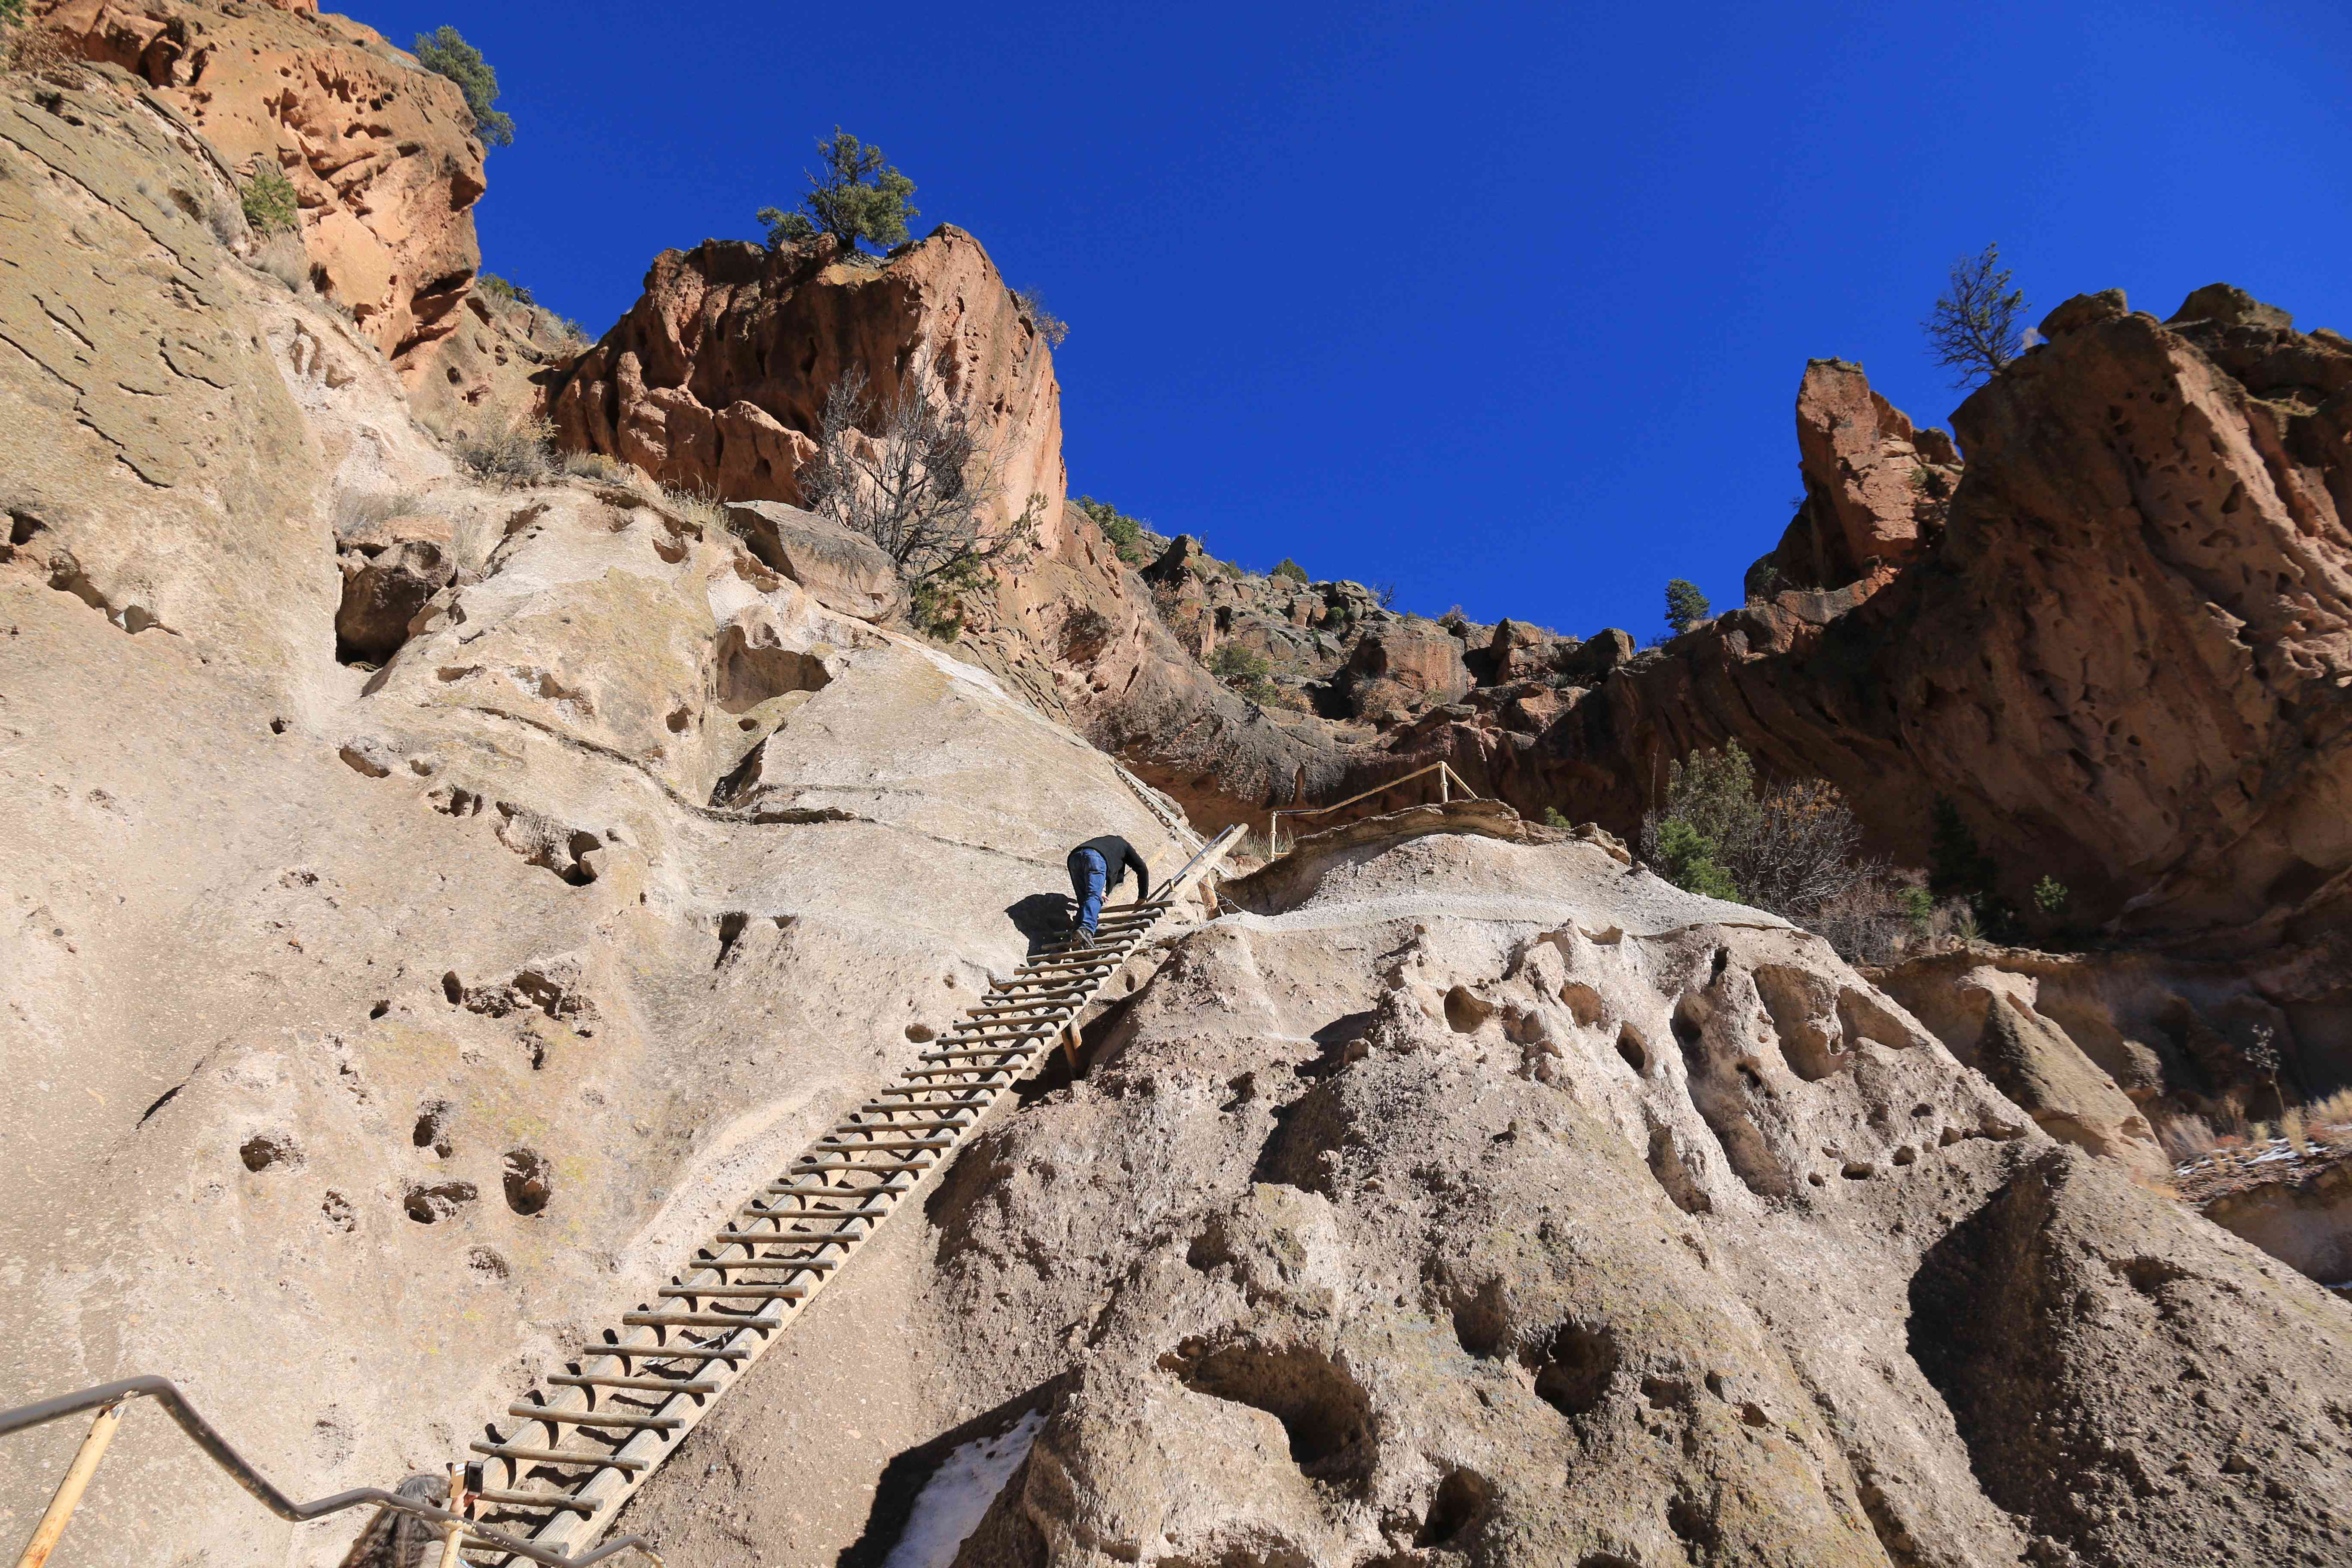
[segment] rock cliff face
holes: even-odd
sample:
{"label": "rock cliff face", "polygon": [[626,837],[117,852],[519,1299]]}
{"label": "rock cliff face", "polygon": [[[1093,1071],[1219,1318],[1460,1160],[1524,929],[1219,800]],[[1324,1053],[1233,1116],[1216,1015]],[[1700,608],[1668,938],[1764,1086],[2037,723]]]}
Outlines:
{"label": "rock cliff face", "polygon": [[[440,1466],[572,1336],[638,1301],[670,1255],[878,1083],[1029,944],[1022,924],[1059,901],[1065,839],[1117,830],[1162,865],[1185,853],[1107,759],[971,668],[824,604],[730,532],[624,486],[566,482],[506,491],[469,484],[416,424],[397,375],[341,314],[240,263],[192,213],[232,192],[204,151],[120,77],[82,67],[0,89],[0,813],[11,825],[0,867],[0,1074],[13,1088],[3,1138],[17,1194],[0,1221],[9,1360],[0,1405],[144,1371],[173,1375],[272,1476],[306,1498]],[[359,1521],[294,1530],[189,1460],[181,1441],[135,1415],[66,1546],[80,1562],[332,1564]],[[22,1538],[75,1437],[58,1427],[0,1447],[0,1531]]]}
{"label": "rock cliff face", "polygon": [[[1070,510],[976,622],[969,663],[898,632],[873,557],[771,496],[726,525],[646,484],[571,479],[487,489],[453,468],[376,332],[239,259],[203,216],[236,196],[226,164],[152,89],[95,65],[0,82],[0,1074],[18,1096],[0,1133],[16,1184],[0,1224],[7,1404],[138,1372],[172,1374],[272,1474],[306,1497],[439,1466],[576,1335],[636,1303],[679,1250],[899,1067],[1059,917],[1066,846],[1110,829],[1172,865],[1185,836],[1081,731],[1216,800],[1289,799],[1343,779],[1373,741],[1549,710],[1554,726],[1664,662],[1619,643],[1409,621],[1348,590],[1199,595],[1215,636],[1262,637],[1277,617],[1345,716],[1276,711],[1216,689],[1094,526]],[[949,1452],[995,1441],[1015,1462],[960,1550],[967,1568],[1017,1563],[2087,1563],[2344,1560],[2352,1316],[2309,1281],[2061,1142],[2129,1141],[2138,1080],[2105,1109],[2034,1018],[2089,1038],[2069,984],[1986,959],[1980,1016],[1932,1023],[1780,921],[1665,887],[1601,832],[1559,833],[1482,803],[1346,824],[1251,879],[1135,963],[1087,1028],[1087,1075],[1034,1083],[690,1438],[631,1515],[678,1559],[882,1552]],[[1000,311],[945,281],[998,284],[950,233],[853,278],[706,247],[705,271],[759,264],[710,314],[644,315],[566,389],[574,436],[724,463],[725,384],[647,376],[648,354],[785,312],[867,310],[875,363],[930,342],[962,395],[997,388],[1036,474],[1058,479],[1050,370],[929,329]],[[357,1523],[280,1526],[143,1425],[121,1441],[69,1545],[96,1563],[334,1563]],[[2041,363],[2140,353],[2270,389],[2252,414],[2217,380],[2200,407],[2284,421],[2281,451],[2321,439],[2327,398],[2283,389],[2300,341],[2228,300],[2228,329],[2059,321]],[[0,1450],[0,1530],[21,1530],[75,1436],[56,1427]],[[2330,646],[2314,610],[2260,646],[2259,668],[2297,691]],[[1839,601],[1850,621],[1949,554],[1973,515],[1957,504],[1939,554]],[[2295,1025],[2340,1016],[2340,981],[2315,974]],[[2208,1035],[2242,1014],[2182,981]],[[2114,1063],[2162,1048],[2119,1012]]]}
{"label": "rock cliff face", "polygon": [[[2013,899],[2045,873],[2068,884],[2084,912],[2134,935],[2237,932],[2243,945],[2318,934],[2344,917],[2352,849],[2352,534],[2341,507],[2352,483],[2344,435],[2352,346],[2330,333],[2294,333],[2283,313],[2219,288],[2198,292],[2168,322],[2127,310],[2117,293],[2070,302],[2044,323],[2050,340],[1970,398],[1954,417],[1969,461],[1961,474],[1844,366],[1815,364],[1799,407],[1809,501],[1790,536],[1762,565],[1829,588],[1780,591],[1710,621],[1654,654],[1612,659],[1601,679],[1562,674],[1540,688],[1473,692],[1468,710],[1430,709],[1390,742],[1401,754],[1448,756],[1465,774],[1530,809],[1549,803],[1628,832],[1668,760],[1734,739],[1780,773],[1828,777],[1850,796],[1882,846],[1920,865],[1933,796],[1948,795],[2002,866]],[[1948,516],[1939,535],[1926,521],[1949,483]]]}
{"label": "rock cliff face", "polygon": [[[2352,1479],[2337,1405],[2352,1372],[2352,1314],[2315,1285],[2078,1152],[2063,1149],[1813,938],[1750,911],[1683,895],[1594,845],[1423,812],[1338,832],[1226,894],[1244,910],[1173,942],[1095,1028],[1086,1078],[1055,1080],[950,1173],[881,1288],[848,1279],[803,1322],[795,1361],[764,1363],[635,1505],[627,1521],[690,1553],[761,1549],[821,1562],[853,1542],[878,1558],[934,1467],[999,1432],[1033,1444],[955,1561],[964,1568],[1056,1563],[1524,1564],[2168,1563],[2345,1552],[2330,1489]],[[800,1419],[795,1400],[856,1360],[861,1406],[846,1435]],[[875,1475],[897,1454],[870,1510],[837,1510],[808,1498],[808,1467]]]}
{"label": "rock cliff face", "polygon": [[707,489],[725,499],[799,501],[796,471],[814,451],[826,395],[846,370],[863,371],[878,403],[897,402],[905,377],[920,373],[972,413],[995,443],[1004,471],[1000,522],[1020,513],[1034,494],[1046,500],[1041,522],[1049,534],[1058,529],[1066,481],[1061,461],[1060,395],[1048,348],[974,238],[945,226],[880,267],[840,258],[830,237],[784,251],[740,241],[715,241],[656,258],[640,300],[580,362],[553,405],[560,437],[568,447],[605,452],[674,487]]}
{"label": "rock cliff face", "polygon": [[1146,584],[1127,570],[1096,525],[1064,501],[1059,390],[1049,349],[976,239],[946,226],[880,262],[842,260],[829,237],[788,251],[718,240],[656,258],[640,301],[570,371],[552,404],[561,444],[632,463],[666,485],[733,500],[798,500],[797,469],[814,451],[825,395],[845,368],[863,369],[878,401],[894,401],[907,374],[928,374],[991,433],[1005,468],[1000,521],[1042,496],[1037,552],[967,608],[962,649],[1036,705],[1104,745],[1216,824],[1234,819],[1236,801],[1284,798],[1338,778],[1349,748],[1308,720],[1273,715],[1221,688],[1165,624]]}
{"label": "rock cliff face", "polygon": [[200,133],[242,180],[264,164],[278,166],[294,184],[302,205],[302,246],[327,294],[352,312],[363,337],[415,379],[443,368],[430,349],[452,333],[479,260],[471,209],[484,191],[483,154],[460,90],[361,24],[319,12],[314,0],[48,0],[34,12],[86,58],[119,66],[150,85],[155,99]]}

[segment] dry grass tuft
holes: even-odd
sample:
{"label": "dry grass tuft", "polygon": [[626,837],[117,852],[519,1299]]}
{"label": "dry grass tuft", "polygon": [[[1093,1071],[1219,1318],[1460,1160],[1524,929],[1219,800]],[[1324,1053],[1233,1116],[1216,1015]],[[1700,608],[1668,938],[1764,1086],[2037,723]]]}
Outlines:
{"label": "dry grass tuft", "polygon": [[312,279],[310,263],[299,232],[282,231],[261,240],[256,247],[248,263],[256,269],[277,279],[299,295],[310,288]]}
{"label": "dry grass tuft", "polygon": [[2219,1142],[2212,1129],[2203,1117],[2185,1115],[2161,1122],[2155,1129],[2158,1142],[2167,1157],[2177,1166],[2211,1152]]}

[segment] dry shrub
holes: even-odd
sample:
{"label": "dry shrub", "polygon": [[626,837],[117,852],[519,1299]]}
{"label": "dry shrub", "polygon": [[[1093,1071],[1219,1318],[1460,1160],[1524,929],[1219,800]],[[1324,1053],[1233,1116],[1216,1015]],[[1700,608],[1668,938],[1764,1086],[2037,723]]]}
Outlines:
{"label": "dry shrub", "polygon": [[1855,863],[1852,883],[1843,893],[1831,894],[1802,917],[1801,923],[1830,942],[1840,956],[1855,964],[1882,964],[1895,962],[1918,932],[1912,904],[1906,897],[1913,890],[1882,861]]}
{"label": "dry shrub", "polygon": [[533,483],[549,477],[553,466],[551,446],[553,436],[552,424],[544,418],[526,418],[502,430],[459,439],[454,453],[459,464],[479,480],[503,487]]}

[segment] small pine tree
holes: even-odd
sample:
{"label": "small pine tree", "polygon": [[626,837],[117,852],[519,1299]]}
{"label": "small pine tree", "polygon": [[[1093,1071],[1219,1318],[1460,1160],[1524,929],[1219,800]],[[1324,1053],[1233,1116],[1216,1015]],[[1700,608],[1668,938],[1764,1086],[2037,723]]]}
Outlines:
{"label": "small pine tree", "polygon": [[845,254],[856,254],[861,239],[885,250],[907,242],[908,222],[920,215],[908,202],[917,188],[912,181],[885,163],[881,150],[836,127],[834,135],[816,142],[824,166],[822,174],[803,172],[811,188],[802,198],[800,210],[788,212],[773,207],[761,208],[754,216],[766,227],[769,246],[779,248],[830,232]]}
{"label": "small pine tree", "polygon": [[1307,573],[1294,559],[1286,557],[1272,569],[1271,576],[1288,578],[1303,585],[1308,582]]}
{"label": "small pine tree", "polygon": [[1687,891],[1729,901],[1738,901],[1741,894],[1730,874],[1716,860],[1716,844],[1690,823],[1679,818],[1667,818],[1659,825],[1650,849],[1663,875],[1671,882]]}
{"label": "small pine tree", "polygon": [[22,24],[24,19],[26,0],[0,0],[0,32]]}
{"label": "small pine tree", "polygon": [[456,83],[460,88],[478,132],[486,146],[509,146],[513,140],[512,118],[493,107],[499,92],[496,73],[478,49],[467,42],[454,26],[444,25],[431,35],[417,35],[413,51],[420,66]]}
{"label": "small pine tree", "polygon": [[483,272],[477,277],[477,287],[486,295],[496,300],[536,307],[535,298],[528,287],[515,284],[499,275]]}
{"label": "small pine tree", "polygon": [[1665,588],[1666,621],[1676,634],[1683,633],[1707,618],[1712,611],[1709,602],[1696,585],[1686,580],[1677,578],[1670,581]]}
{"label": "small pine tree", "polygon": [[2054,917],[2063,912],[2069,900],[2069,889],[2052,876],[2045,875],[2034,886],[2032,894],[2035,906],[2044,916]]}
{"label": "small pine tree", "polygon": [[1087,516],[1097,524],[1122,561],[1131,565],[1142,565],[1147,558],[1141,536],[1149,525],[1143,521],[1122,513],[1109,503],[1097,500],[1089,495],[1082,495],[1073,503]]}
{"label": "small pine tree", "polygon": [[241,206],[247,224],[257,234],[267,236],[298,228],[299,218],[299,204],[297,190],[276,163],[264,159],[240,194]]}

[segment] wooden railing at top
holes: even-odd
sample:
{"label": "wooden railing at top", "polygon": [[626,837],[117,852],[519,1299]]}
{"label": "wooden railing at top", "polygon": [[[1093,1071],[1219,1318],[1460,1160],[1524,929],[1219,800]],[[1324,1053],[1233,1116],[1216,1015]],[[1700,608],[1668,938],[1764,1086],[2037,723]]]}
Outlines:
{"label": "wooden railing at top", "polygon": [[1454,797],[1454,787],[1458,785],[1463,799],[1481,798],[1442,760],[1335,803],[1318,807],[1272,811],[1269,816],[1267,841],[1270,856],[1284,853],[1279,835],[1279,819],[1285,816],[1295,817],[1315,816],[1337,811],[1434,773],[1438,775],[1438,804],[1448,804]]}

